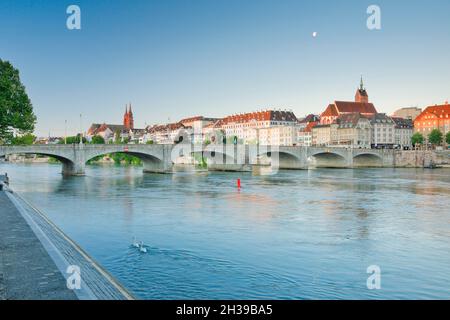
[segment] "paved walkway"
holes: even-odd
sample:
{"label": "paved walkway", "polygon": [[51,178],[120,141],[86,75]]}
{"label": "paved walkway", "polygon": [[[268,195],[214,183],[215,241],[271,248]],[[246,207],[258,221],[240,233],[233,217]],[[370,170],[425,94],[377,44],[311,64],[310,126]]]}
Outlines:
{"label": "paved walkway", "polygon": [[[57,299],[116,300],[133,299],[132,295],[77,245],[60,230],[44,215],[18,195],[0,191],[0,299]],[[81,272],[81,289],[73,291],[66,288],[66,279],[71,275],[65,273],[68,266],[78,266]]]}
{"label": "paved walkway", "polygon": [[0,192],[0,299],[34,299],[66,299],[70,300],[77,299],[75,293],[67,288],[65,279],[43,246],[25,220],[4,192]]}

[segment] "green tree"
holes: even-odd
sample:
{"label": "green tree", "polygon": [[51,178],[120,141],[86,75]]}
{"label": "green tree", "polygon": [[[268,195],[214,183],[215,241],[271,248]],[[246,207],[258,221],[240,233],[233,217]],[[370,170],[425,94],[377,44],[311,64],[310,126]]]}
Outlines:
{"label": "green tree", "polygon": [[439,145],[441,144],[443,139],[443,135],[441,131],[437,129],[433,129],[428,136],[428,140],[431,144],[435,145]]}
{"label": "green tree", "polygon": [[33,132],[36,121],[36,117],[34,114],[32,104],[20,79],[19,71],[12,66],[8,61],[4,61],[0,59],[0,144],[5,142],[9,143],[13,137],[14,131],[18,132],[20,134],[30,133]]}
{"label": "green tree", "polygon": [[122,143],[121,138],[120,132],[118,129],[115,133],[114,138],[114,143],[116,144],[120,144]]}
{"label": "green tree", "polygon": [[127,165],[141,166],[142,164],[142,160],[137,157],[124,153],[115,153],[111,155],[111,157],[116,165],[124,164]]}
{"label": "green tree", "polygon": [[93,135],[91,142],[93,144],[105,144],[105,141],[103,137],[98,135],[94,136]]}
{"label": "green tree", "polygon": [[447,132],[445,140],[446,140],[446,143],[450,145],[450,131],[448,132]]}
{"label": "green tree", "polygon": [[416,133],[415,132],[411,138],[412,145],[414,146],[423,144],[424,140],[424,136],[421,133],[417,132]]}
{"label": "green tree", "polygon": [[[78,136],[69,136],[66,138],[67,144],[79,144],[80,142],[80,134],[76,135]],[[63,139],[58,143],[63,144],[65,143],[65,140]],[[87,141],[85,137],[83,137],[83,143],[86,143]]]}
{"label": "green tree", "polygon": [[100,156],[95,157],[87,161],[87,164],[92,165],[90,164],[94,164],[99,161],[103,159],[104,157],[104,155],[100,155]]}
{"label": "green tree", "polygon": [[32,145],[37,137],[30,133],[28,133],[20,136],[16,136],[11,139],[11,144],[14,145]]}

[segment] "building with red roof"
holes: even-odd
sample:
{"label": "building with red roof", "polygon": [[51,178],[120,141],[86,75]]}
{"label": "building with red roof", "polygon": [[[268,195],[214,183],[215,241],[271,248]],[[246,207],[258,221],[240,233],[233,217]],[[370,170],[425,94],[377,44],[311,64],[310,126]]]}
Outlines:
{"label": "building with red roof", "polygon": [[375,107],[369,100],[368,94],[361,78],[361,83],[355,94],[355,102],[347,101],[335,101],[327,107],[320,117],[320,124],[332,124],[340,116],[345,114],[349,114],[358,113],[364,116],[372,116],[378,113]]}
{"label": "building with red roof", "polygon": [[450,103],[446,102],[442,105],[428,106],[414,121],[414,125],[415,131],[420,133],[427,137],[433,129],[437,129],[441,131],[444,135],[450,131]]}
{"label": "building with red roof", "polygon": [[119,125],[115,124],[99,123],[93,123],[89,128],[87,132],[86,137],[90,142],[93,136],[99,136],[103,137],[106,142],[110,142],[114,140],[117,134],[123,142],[124,138],[125,139],[136,142],[145,134],[145,129],[138,129],[134,128],[134,118],[132,110],[131,103],[128,105],[126,105],[125,112],[123,118],[123,124]]}
{"label": "building with red roof", "polygon": [[236,139],[247,144],[263,144],[292,145],[296,143],[297,135],[298,119],[292,111],[284,110],[266,110],[255,112],[231,115],[222,119],[222,128],[226,136],[231,139]]}
{"label": "building with red roof", "polygon": [[297,144],[299,146],[312,146],[312,131],[313,127],[314,127],[320,123],[319,118],[319,117],[311,114],[306,117],[300,121],[298,133]]}

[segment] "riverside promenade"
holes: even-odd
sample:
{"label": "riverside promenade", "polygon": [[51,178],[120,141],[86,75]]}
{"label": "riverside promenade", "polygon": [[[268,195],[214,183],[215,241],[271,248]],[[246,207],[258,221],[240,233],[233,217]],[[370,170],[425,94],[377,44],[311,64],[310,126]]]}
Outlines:
{"label": "riverside promenade", "polygon": [[[110,275],[40,212],[4,185],[3,191],[0,192],[0,300],[133,300],[133,296]],[[77,287],[73,287],[77,282],[73,279],[79,279]],[[72,289],[68,289],[68,283],[72,285]],[[73,271],[79,269],[79,273]]]}

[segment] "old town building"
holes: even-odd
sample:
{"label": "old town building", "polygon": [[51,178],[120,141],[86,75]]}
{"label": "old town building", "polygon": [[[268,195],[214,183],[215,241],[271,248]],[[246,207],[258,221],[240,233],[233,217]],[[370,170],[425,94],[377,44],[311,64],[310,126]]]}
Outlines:
{"label": "old town building", "polygon": [[86,136],[87,140],[90,141],[93,136],[102,136],[106,143],[110,143],[114,141],[118,138],[122,141],[127,141],[137,143],[139,143],[139,141],[145,133],[145,129],[134,129],[134,119],[131,104],[128,105],[126,105],[125,112],[123,119],[123,124],[119,125],[115,124],[97,123],[93,123],[88,130]]}
{"label": "old town building", "polygon": [[426,139],[429,134],[433,129],[437,129],[441,131],[444,135],[450,131],[450,105],[447,101],[445,104],[441,105],[429,106],[415,119],[414,124],[415,131],[423,134]]}
{"label": "old town building", "polygon": [[106,141],[104,142],[109,142],[114,140],[116,135],[118,135],[122,138],[124,138],[128,136],[128,131],[124,125],[118,125],[110,124],[102,123],[104,124],[99,124],[93,123],[88,130],[86,137],[89,142],[94,136],[100,136]]}
{"label": "old town building", "polygon": [[404,107],[406,108],[401,108],[397,110],[393,113],[392,117],[399,118],[408,119],[414,121],[418,115],[419,116],[422,112],[422,109],[417,107]]}
{"label": "old town building", "polygon": [[176,123],[172,123],[159,125],[149,126],[146,129],[147,132],[145,136],[144,142],[146,143],[150,141],[157,144],[172,144],[181,142],[192,141],[193,129],[189,126],[184,126],[182,123],[178,122]]}
{"label": "old town building", "polygon": [[305,146],[307,147],[312,146],[313,142],[313,137],[312,130],[315,126],[319,124],[319,123],[320,122],[316,121],[314,122],[310,122],[305,126],[307,127],[301,127],[299,131],[298,129],[297,145],[300,146]]}
{"label": "old town building", "polygon": [[331,142],[331,125],[329,124],[318,124],[312,128],[312,145],[315,146],[326,146],[330,144]]}
{"label": "old town building", "polygon": [[403,118],[397,117],[391,117],[392,119],[395,123],[395,146],[398,148],[405,149],[409,149],[412,147],[412,143],[411,139],[413,134],[414,128],[413,121],[410,119]]}
{"label": "old town building", "polygon": [[255,129],[258,135],[257,142],[261,145],[289,146],[297,145],[298,133],[299,130],[297,126],[293,125],[289,126],[276,126],[258,129]]}
{"label": "old town building", "polygon": [[372,127],[369,119],[366,117],[358,113],[351,114],[342,114],[334,123],[330,125],[330,145],[337,146],[343,146],[355,148],[370,148],[372,139]]}
{"label": "old town building", "polygon": [[328,106],[325,110],[320,117],[320,124],[330,124],[334,122],[339,116],[346,114],[359,113],[364,116],[371,116],[376,115],[377,111],[375,107],[372,103],[369,103],[369,99],[368,95],[361,78],[361,83],[355,94],[355,102],[345,101],[336,101]]}
{"label": "old town building", "polygon": [[374,115],[370,118],[372,137],[372,148],[393,148],[395,143],[395,123],[390,117],[383,113],[379,113]]}
{"label": "old town building", "polygon": [[[283,143],[283,145],[290,145],[295,144],[297,133],[295,130],[298,130],[298,120],[292,111],[268,110],[256,112],[234,115],[222,119],[222,128],[228,138],[236,139],[242,143],[249,144],[267,144],[273,140],[273,143]],[[273,139],[268,137],[272,135],[276,135]],[[271,129],[277,127],[277,129]]]}
{"label": "old town building", "polygon": [[211,143],[215,144],[222,143],[225,136],[225,132],[222,127],[223,123],[223,119],[219,119],[215,121],[208,124],[204,126],[202,130],[203,138],[203,142],[206,143]]}
{"label": "old town building", "polygon": [[200,144],[205,141],[204,132],[204,128],[210,125],[211,124],[215,123],[220,119],[216,118],[213,118],[201,116],[196,116],[194,117],[186,118],[179,121],[183,126],[187,127],[192,128],[192,142],[195,144]]}
{"label": "old town building", "polygon": [[310,114],[304,118],[300,120],[298,125],[299,129],[297,133],[297,141],[296,145],[301,146],[311,146],[312,144],[312,128],[318,124],[319,124],[320,120],[319,116],[312,114]]}
{"label": "old town building", "polygon": [[328,106],[324,112],[320,115],[320,125],[316,126],[312,128],[312,141],[313,145],[349,146],[359,148],[394,148],[397,140],[406,146],[406,140],[409,136],[410,128],[407,128],[402,124],[397,125],[395,121],[384,113],[378,113],[374,105],[370,103],[368,93],[361,78],[360,87],[357,89],[354,102],[342,101],[336,101]]}

